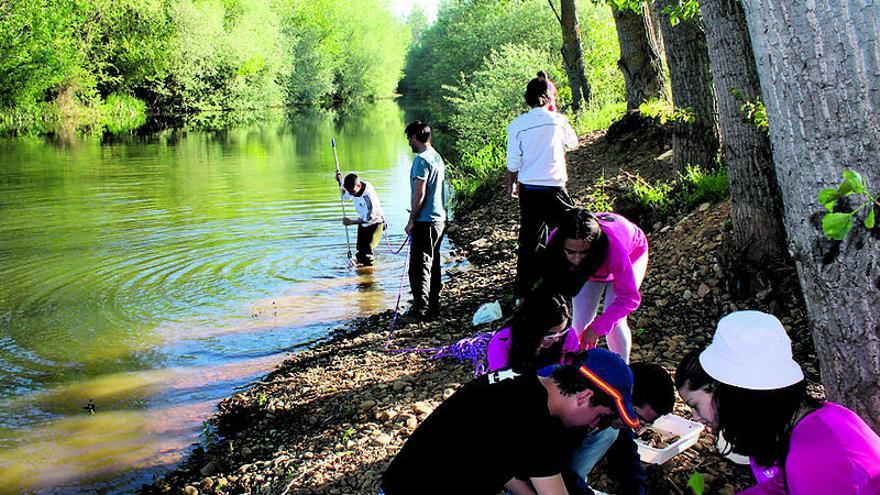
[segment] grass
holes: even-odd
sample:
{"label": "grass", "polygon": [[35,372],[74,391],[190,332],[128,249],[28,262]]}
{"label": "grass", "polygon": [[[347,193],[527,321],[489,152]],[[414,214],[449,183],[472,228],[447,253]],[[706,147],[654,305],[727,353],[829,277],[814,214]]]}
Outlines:
{"label": "grass", "polygon": [[656,211],[661,215],[665,215],[669,210],[673,202],[673,184],[670,183],[658,182],[652,185],[637,175],[632,183],[631,190],[631,194],[642,207]]}
{"label": "grass", "polygon": [[729,196],[728,174],[726,168],[722,167],[715,171],[711,172],[704,171],[701,167],[688,165],[686,168],[686,173],[682,176],[681,181],[683,186],[682,197],[685,203],[692,206],[704,202],[713,202],[723,200]]}

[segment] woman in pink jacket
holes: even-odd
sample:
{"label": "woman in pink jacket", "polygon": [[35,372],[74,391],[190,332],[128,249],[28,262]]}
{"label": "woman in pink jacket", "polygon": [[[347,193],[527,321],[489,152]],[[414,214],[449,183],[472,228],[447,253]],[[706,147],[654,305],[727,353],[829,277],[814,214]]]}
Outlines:
{"label": "woman in pink jacket", "polygon": [[683,400],[692,410],[695,417],[723,435],[733,452],[749,457],[756,484],[739,494],[746,495],[880,495],[880,438],[856,413],[838,404],[813,398],[808,394],[804,374],[792,357],[791,342],[781,322],[773,316],[759,311],[738,311],[721,318],[712,342],[707,348],[690,352],[682,360],[675,373],[675,384]]}
{"label": "woman in pink jacket", "polygon": [[553,364],[565,364],[567,355],[579,351],[578,335],[570,325],[570,312],[566,299],[561,296],[538,291],[528,295],[513,315],[509,325],[495,333],[488,345],[487,352],[487,363],[489,372],[508,367],[536,369]]}
{"label": "woman in pink jacket", "polygon": [[[595,347],[599,338],[605,335],[609,349],[617,353],[628,362],[632,344],[631,332],[626,317],[640,306],[641,298],[639,289],[647,271],[648,257],[648,242],[642,230],[624,217],[613,213],[593,213],[575,208],[563,220],[558,228],[549,236],[541,285],[571,297],[573,308],[573,326],[579,333],[582,348]],[[604,292],[604,310],[600,316],[595,315]]]}

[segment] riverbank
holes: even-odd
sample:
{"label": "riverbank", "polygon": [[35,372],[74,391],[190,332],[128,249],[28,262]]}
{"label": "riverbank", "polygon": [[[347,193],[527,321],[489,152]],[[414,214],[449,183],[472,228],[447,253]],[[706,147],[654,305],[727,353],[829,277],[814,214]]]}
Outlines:
{"label": "riverbank", "polygon": [[[427,354],[386,352],[385,347],[392,314],[388,312],[355,320],[337,330],[332,340],[294,356],[250,388],[222,401],[204,436],[206,447],[197,449],[184,464],[157,483],[143,488],[143,493],[171,493],[376,494],[380,473],[418,423],[461,384],[472,378],[471,365],[449,359],[431,360]],[[708,342],[719,316],[738,308],[764,309],[779,316],[793,337],[796,355],[812,381],[818,381],[818,366],[809,335],[804,310],[797,294],[769,289],[751,292],[745,299],[728,290],[729,270],[719,249],[728,233],[729,203],[706,203],[648,226],[652,252],[651,266],[643,288],[643,306],[631,316],[634,339],[633,360],[658,362],[672,371],[684,352]],[[451,272],[442,294],[445,302],[438,321],[401,327],[393,331],[390,348],[439,346],[492,328],[471,326],[470,317],[482,303],[498,299],[508,315],[514,274],[518,206],[505,196],[501,174],[477,191],[473,203],[461,209],[449,233],[456,246],[456,254],[467,256],[471,265]],[[612,186],[618,178],[637,173],[649,181],[671,178],[668,153],[672,141],[668,129],[649,124],[610,132],[598,132],[582,137],[580,148],[569,155],[570,192],[578,205],[586,205],[598,177]],[[652,493],[685,493],[687,480],[694,471],[704,473],[708,493],[732,493],[750,483],[748,468],[731,464],[716,452],[712,435],[704,433],[698,445],[662,466],[649,468]],[[594,485],[613,493],[613,482],[605,478],[599,465]],[[676,407],[680,415],[689,416],[680,402]],[[794,278],[788,287],[798,287]]]}

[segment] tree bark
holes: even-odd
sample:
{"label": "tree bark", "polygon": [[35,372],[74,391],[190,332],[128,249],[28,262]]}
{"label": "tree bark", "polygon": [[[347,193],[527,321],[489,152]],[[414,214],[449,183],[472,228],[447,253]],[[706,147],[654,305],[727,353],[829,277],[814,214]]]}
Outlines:
{"label": "tree bark", "polygon": [[652,98],[660,98],[663,91],[663,80],[662,63],[658,47],[652,42],[650,14],[644,15],[628,9],[620,10],[612,7],[618,35],[620,50],[620,57],[618,64],[625,81],[627,110],[637,110],[640,104]]}
{"label": "tree bark", "polygon": [[581,40],[581,33],[578,20],[575,0],[561,0],[561,16],[560,20],[563,40],[562,52],[564,63],[572,94],[572,108],[576,111],[581,108],[581,102],[588,104],[591,98],[591,88],[587,78]]}
{"label": "tree bark", "polygon": [[880,81],[877,63],[880,58],[880,4],[870,0],[828,0],[803,4],[789,0],[743,0],[763,95],[768,113],[775,166],[785,208],[784,222],[802,286],[828,399],[845,405],[859,414],[876,431],[880,431],[880,234],[877,229],[868,230],[858,221],[844,241],[828,241],[821,231],[821,216],[825,211],[816,198],[819,189],[838,185],[844,168],[861,172],[874,194],[880,185]]}
{"label": "tree bark", "polygon": [[686,165],[697,165],[707,168],[714,168],[719,146],[718,125],[713,84],[702,19],[698,14],[692,18],[672,26],[668,15],[662,13],[662,9],[669,4],[669,0],[655,0],[653,7],[660,18],[660,26],[665,48],[671,86],[672,100],[676,109],[687,110],[693,117],[693,122],[676,121],[673,130],[673,164],[678,170],[683,172]]}
{"label": "tree bark", "polygon": [[760,98],[760,87],[744,13],[738,0],[700,0],[700,9],[703,18],[709,57],[716,91],[722,146],[722,160],[728,171],[731,200],[731,217],[733,226],[731,250],[735,258],[747,262],[748,270],[762,271],[777,264],[786,257],[782,202],[773,164],[769,136],[746,119],[741,110],[742,101],[757,102]]}

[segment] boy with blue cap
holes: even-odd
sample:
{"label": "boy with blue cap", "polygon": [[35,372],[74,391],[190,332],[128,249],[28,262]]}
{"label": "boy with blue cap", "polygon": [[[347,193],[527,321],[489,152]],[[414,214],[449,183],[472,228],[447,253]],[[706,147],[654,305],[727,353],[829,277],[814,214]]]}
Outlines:
{"label": "boy with blue cap", "polygon": [[571,364],[556,366],[547,377],[506,369],[483,375],[466,384],[439,406],[412,434],[382,476],[381,492],[387,495],[422,494],[496,494],[505,487],[511,494],[568,495],[562,475],[570,466],[570,449],[566,448],[577,429],[593,429],[616,418],[631,428],[639,426],[638,417],[632,402],[633,375],[626,363],[616,354],[603,349],[590,349],[577,357]]}

